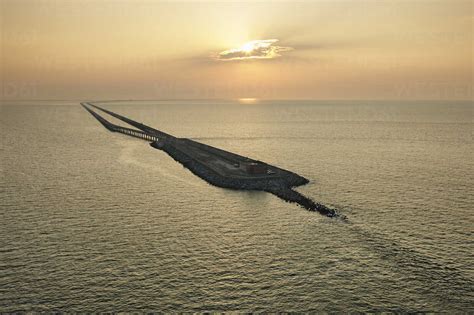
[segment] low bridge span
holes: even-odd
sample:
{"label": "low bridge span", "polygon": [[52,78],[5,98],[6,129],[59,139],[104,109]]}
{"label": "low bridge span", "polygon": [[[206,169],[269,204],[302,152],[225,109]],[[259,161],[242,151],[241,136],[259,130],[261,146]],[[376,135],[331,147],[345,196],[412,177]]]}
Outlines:
{"label": "low bridge span", "polygon": [[110,131],[114,132],[118,132],[127,135],[145,140],[152,142],[158,141],[160,138],[155,135],[150,134],[143,131],[128,128],[113,124],[105,119],[101,116],[87,107],[84,103],[80,104],[99,121],[104,127]]}
{"label": "low bridge span", "polygon": [[100,107],[91,103],[84,103],[89,106],[93,107],[124,122],[148,134],[164,139],[174,139],[175,137],[162,131],[156,129],[138,122],[130,119],[121,115],[117,114],[106,109]]}

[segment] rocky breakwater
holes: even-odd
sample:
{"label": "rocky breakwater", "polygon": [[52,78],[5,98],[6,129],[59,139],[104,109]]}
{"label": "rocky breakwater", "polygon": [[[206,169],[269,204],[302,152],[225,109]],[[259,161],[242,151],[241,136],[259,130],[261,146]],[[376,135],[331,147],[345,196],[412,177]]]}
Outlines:
{"label": "rocky breakwater", "polygon": [[275,178],[240,178],[223,176],[211,168],[193,158],[184,151],[178,148],[174,145],[175,139],[169,139],[150,143],[152,147],[165,151],[171,157],[193,173],[203,179],[210,184],[220,187],[239,190],[258,190],[271,193],[285,201],[297,204],[310,211],[315,211],[329,217],[341,217],[335,210],[316,202],[292,189],[294,187],[306,184],[310,181],[297,174],[287,171],[280,176]]}
{"label": "rocky breakwater", "polygon": [[265,191],[269,192],[288,202],[295,203],[306,209],[310,211],[315,211],[326,216],[331,217],[337,217],[347,219],[343,216],[338,214],[336,210],[328,207],[322,204],[315,202],[309,198],[294,190],[289,187],[279,186],[281,187],[273,187],[270,189],[266,189]]}

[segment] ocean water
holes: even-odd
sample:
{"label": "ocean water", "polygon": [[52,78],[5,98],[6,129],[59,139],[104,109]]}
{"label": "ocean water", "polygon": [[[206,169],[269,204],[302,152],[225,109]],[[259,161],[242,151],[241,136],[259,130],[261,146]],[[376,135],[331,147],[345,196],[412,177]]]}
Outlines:
{"label": "ocean water", "polygon": [[3,102],[0,108],[0,228],[0,311],[190,311],[419,311],[474,311],[473,118],[473,104],[469,102],[303,101],[263,101],[245,105],[234,101],[162,101],[101,103],[101,106],[179,137],[186,137],[286,168],[308,178],[312,182],[296,189],[317,201],[336,208],[350,219],[348,223],[324,217],[283,201],[268,193],[235,191],[211,186],[182,167],[163,152],[150,147],[147,142],[107,131],[75,101],[39,101],[35,102]]}

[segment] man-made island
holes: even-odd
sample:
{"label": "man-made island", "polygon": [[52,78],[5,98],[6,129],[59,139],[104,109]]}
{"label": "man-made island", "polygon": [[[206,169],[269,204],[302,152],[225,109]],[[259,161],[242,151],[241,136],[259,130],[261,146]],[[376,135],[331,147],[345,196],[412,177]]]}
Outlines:
{"label": "man-made island", "polygon": [[[149,141],[151,146],[164,151],[173,158],[196,175],[213,185],[224,188],[244,190],[259,190],[271,193],[286,201],[296,203],[308,210],[318,212],[329,217],[338,216],[335,210],[315,202],[291,188],[309,183],[307,179],[293,172],[256,160],[223,150],[186,138],[178,138],[166,133],[107,110],[91,103],[80,103],[83,107],[95,117],[104,127],[113,132],[118,132]],[[128,128],[113,124],[90,108],[95,108],[131,125],[137,129]]]}

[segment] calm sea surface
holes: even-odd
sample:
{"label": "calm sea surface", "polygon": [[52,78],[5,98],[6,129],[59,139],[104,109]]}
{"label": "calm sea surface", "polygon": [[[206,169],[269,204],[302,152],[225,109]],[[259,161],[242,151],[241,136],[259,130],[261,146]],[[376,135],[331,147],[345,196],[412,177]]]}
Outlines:
{"label": "calm sea surface", "polygon": [[163,152],[150,147],[147,142],[107,131],[76,102],[4,102],[0,107],[0,311],[32,310],[97,311],[220,311],[224,310],[245,311],[474,311],[474,255],[473,104],[464,102],[378,102],[270,101],[248,104],[226,101],[164,101],[103,103],[104,107],[177,136],[190,138],[286,168],[308,178],[312,182],[297,189],[317,201],[337,208],[349,218],[349,224],[327,218],[287,203],[268,193],[233,191],[211,186],[182,167]]}

